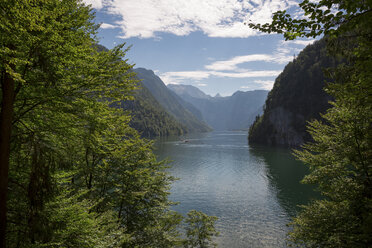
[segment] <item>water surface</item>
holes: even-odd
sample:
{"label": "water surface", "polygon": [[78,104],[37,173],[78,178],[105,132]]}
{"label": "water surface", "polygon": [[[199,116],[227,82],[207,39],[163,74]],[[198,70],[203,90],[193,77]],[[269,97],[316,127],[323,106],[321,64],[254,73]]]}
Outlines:
{"label": "water surface", "polygon": [[247,143],[247,132],[213,132],[204,134],[197,134],[181,137],[174,137],[158,140],[156,144],[156,153],[160,159],[168,158],[173,161],[169,172],[180,179],[172,184],[170,199],[180,203],[173,209],[185,214],[192,208],[220,218],[216,225],[220,235],[216,240],[220,247],[238,248],[243,247],[286,247],[285,242],[286,234],[289,230],[286,225],[298,209],[297,205],[307,203],[310,198],[316,196],[308,185],[303,185],[299,182],[307,172],[307,168],[301,163],[295,160],[288,149],[261,147],[249,147]]}

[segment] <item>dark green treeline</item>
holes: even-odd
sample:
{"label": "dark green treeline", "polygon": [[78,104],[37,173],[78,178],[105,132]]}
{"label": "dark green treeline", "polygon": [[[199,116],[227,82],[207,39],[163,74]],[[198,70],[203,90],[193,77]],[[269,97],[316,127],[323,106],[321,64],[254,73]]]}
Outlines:
{"label": "dark green treeline", "polygon": [[[17,1],[5,0],[0,2],[0,40],[1,102],[0,125],[1,129],[0,150],[1,155],[0,164],[0,243],[1,247],[173,247],[181,246],[193,247],[192,242],[197,236],[190,236],[185,240],[180,237],[179,225],[183,219],[181,215],[168,209],[172,204],[168,199],[168,190],[173,179],[165,171],[167,164],[157,161],[151,150],[151,142],[141,139],[138,133],[129,126],[130,117],[128,112],[109,106],[133,99],[132,95],[138,81],[130,65],[123,60],[126,50],[122,44],[111,50],[97,49],[96,31],[98,26],[94,24],[91,8],[76,0],[51,0]],[[187,219],[188,223],[199,223],[196,228],[192,226],[187,230],[213,225],[215,218],[193,215]],[[208,240],[217,233],[209,232],[198,238]]]}

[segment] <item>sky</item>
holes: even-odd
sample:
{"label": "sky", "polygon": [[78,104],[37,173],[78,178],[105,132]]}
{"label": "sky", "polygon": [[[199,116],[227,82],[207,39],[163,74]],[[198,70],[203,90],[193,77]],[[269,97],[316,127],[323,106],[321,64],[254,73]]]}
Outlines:
{"label": "sky", "polygon": [[295,0],[84,0],[86,4],[91,4],[96,13],[95,23],[102,24],[98,30],[99,43],[111,49],[118,44],[125,43],[130,49],[125,57],[135,68],[140,67],[153,70],[166,84],[183,84],[192,85],[213,96],[218,93],[224,96],[228,96],[239,90],[246,91],[263,89],[270,90],[276,78],[284,68],[303,48],[315,40],[305,40],[285,41],[281,35],[275,34],[264,34],[243,24],[247,22],[260,23],[270,22],[273,13],[279,10],[286,10],[295,16],[302,15]]}

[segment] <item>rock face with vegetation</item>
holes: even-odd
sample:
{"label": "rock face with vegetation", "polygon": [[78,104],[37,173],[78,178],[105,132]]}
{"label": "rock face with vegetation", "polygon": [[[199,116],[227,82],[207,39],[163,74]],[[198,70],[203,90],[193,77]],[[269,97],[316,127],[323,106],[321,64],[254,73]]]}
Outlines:
{"label": "rock face with vegetation", "polygon": [[310,140],[310,136],[306,131],[306,125],[308,121],[320,118],[320,114],[324,113],[330,106],[328,102],[332,99],[323,89],[325,85],[326,78],[322,68],[330,68],[334,67],[338,64],[337,60],[327,54],[325,40],[320,40],[311,45],[307,46],[293,61],[288,64],[276,80],[273,88],[268,95],[265,106],[264,114],[261,116],[257,116],[255,121],[249,131],[249,142],[259,144],[291,146],[298,146]]}
{"label": "rock face with vegetation", "polygon": [[167,88],[163,82],[159,77],[155,75],[153,71],[142,68],[135,68],[134,71],[144,87],[148,89],[151,94],[164,109],[179,122],[186,127],[186,132],[206,132],[212,130],[206,123],[198,119],[192,112],[198,115],[197,110],[185,102],[179,97]]}
{"label": "rock face with vegetation", "polygon": [[279,11],[273,14],[272,23],[260,24],[247,24],[251,27],[270,33],[274,32],[283,34],[286,39],[294,39],[298,37],[314,38],[323,35],[327,38],[327,49],[331,55],[344,57],[344,62],[333,69],[331,75],[335,82],[326,85],[326,90],[333,98],[331,107],[327,109],[321,120],[316,120],[309,122],[308,129],[313,140],[304,144],[301,150],[295,151],[297,158],[309,166],[310,172],[304,179],[304,183],[315,185],[324,198],[314,201],[303,207],[290,224],[289,242],[295,246],[304,247],[333,247],[337,248],[360,247],[371,247],[372,241],[372,166],[372,131],[371,127],[372,113],[372,5],[371,1],[347,1],[332,0],[316,2],[305,0],[298,5],[306,16],[298,17],[293,17],[285,11]]}
{"label": "rock face with vegetation", "polygon": [[258,90],[245,92],[239,91],[235,92],[232,96],[224,97],[219,96],[211,97],[195,87],[190,85],[169,85],[167,86],[184,100],[192,104],[201,112],[203,120],[205,120],[214,130],[240,130],[247,129],[253,123],[255,116],[262,113],[262,108],[264,104],[268,91],[262,90]]}

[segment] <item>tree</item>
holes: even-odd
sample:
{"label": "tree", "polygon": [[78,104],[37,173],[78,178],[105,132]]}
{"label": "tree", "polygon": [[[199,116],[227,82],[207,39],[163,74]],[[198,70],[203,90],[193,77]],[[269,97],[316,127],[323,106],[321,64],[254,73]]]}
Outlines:
{"label": "tree", "polygon": [[219,235],[215,228],[214,224],[218,217],[213,216],[209,216],[201,212],[194,210],[190,210],[187,215],[187,219],[185,221],[187,225],[186,230],[187,239],[185,242],[185,247],[193,247],[206,248],[211,246],[216,247],[216,244],[212,242],[212,238]]}
{"label": "tree", "polygon": [[263,25],[249,24],[249,26],[266,32],[272,32],[283,33],[286,39],[293,39],[299,37],[315,37],[324,33],[327,40],[329,53],[334,56],[342,56],[347,62],[336,69],[328,72],[336,82],[326,86],[326,91],[334,97],[333,106],[323,115],[323,119],[309,123],[309,131],[315,141],[303,146],[303,150],[294,151],[298,158],[310,166],[310,174],[304,178],[304,182],[317,185],[324,198],[305,206],[291,224],[293,230],[290,234],[290,241],[305,247],[367,247],[371,244],[372,208],[372,133],[371,125],[372,111],[372,32],[371,28],[372,18],[371,1],[321,1],[314,3],[306,0],[299,4],[307,18],[299,19],[294,19],[284,11],[280,11],[274,14],[272,23]]}
{"label": "tree", "polygon": [[[47,103],[58,102],[58,100],[72,95],[78,91],[81,80],[76,80],[78,75],[76,68],[82,67],[82,56],[78,54],[82,51],[88,52],[91,40],[90,36],[94,31],[94,26],[88,18],[89,9],[76,2],[68,1],[1,1],[0,6],[1,13],[0,29],[1,63],[0,67],[1,75],[1,101],[0,128],[1,132],[0,147],[1,160],[0,165],[0,176],[1,180],[0,191],[0,243],[4,248],[7,210],[6,206],[8,187],[9,162],[11,146],[11,138],[17,126],[26,125],[22,120],[29,112]],[[92,60],[92,56],[88,56],[86,61]],[[68,77],[70,82],[66,84]],[[74,12],[75,8],[79,11]]]}
{"label": "tree", "polygon": [[58,246],[107,247],[130,246],[153,247],[161,243],[163,247],[173,247],[179,240],[176,227],[181,220],[179,214],[169,211],[168,188],[173,179],[165,172],[166,163],[157,161],[151,150],[151,142],[141,139],[136,131],[129,127],[129,113],[111,106],[132,99],[132,92],[137,82],[131,66],[123,58],[127,50],[123,44],[111,50],[99,50],[95,36],[98,26],[93,23],[94,16],[90,7],[77,0],[53,0],[15,1],[5,0],[0,2],[0,54],[1,90],[0,99],[2,103],[0,118],[1,131],[0,148],[1,157],[0,170],[0,214],[0,247],[54,247]]}
{"label": "tree", "polygon": [[311,2],[308,0],[304,0],[299,5],[304,15],[304,17],[300,19],[293,18],[286,10],[280,11],[274,13],[272,23],[260,24],[248,23],[248,26],[254,29],[269,33],[273,32],[276,33],[283,34],[286,39],[294,39],[300,37],[316,37],[321,35],[334,36],[346,36],[348,32],[358,30],[359,33],[354,35],[362,36],[362,34],[370,35],[368,26],[371,16],[371,5],[370,1],[359,0],[355,1],[329,0],[322,0],[318,2]]}
{"label": "tree", "polygon": [[77,0],[5,0],[0,2],[0,54],[1,90],[0,99],[2,103],[0,118],[1,131],[0,146],[1,157],[0,170],[0,212],[0,247],[175,247],[182,244],[178,227],[182,220],[181,215],[168,209],[173,203],[168,200],[170,183],[174,180],[166,171],[168,165],[163,161],[157,161],[152,151],[152,141],[141,139],[137,131],[129,126],[130,119],[129,112],[115,107],[126,101],[133,99],[132,94],[137,82],[131,66],[123,59],[127,50],[124,43],[111,50],[103,49],[97,43],[95,35],[98,26],[93,23],[94,16],[90,7]]}

